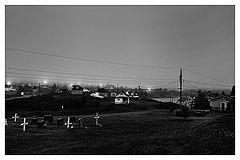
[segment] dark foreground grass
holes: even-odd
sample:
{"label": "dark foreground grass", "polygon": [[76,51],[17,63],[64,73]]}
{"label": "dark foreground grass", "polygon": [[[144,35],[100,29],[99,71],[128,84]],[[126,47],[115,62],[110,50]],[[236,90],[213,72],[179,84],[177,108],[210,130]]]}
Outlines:
{"label": "dark foreground grass", "polygon": [[49,124],[47,128],[43,129],[39,129],[35,126],[28,125],[26,132],[22,132],[19,123],[9,122],[9,124],[6,128],[6,149],[5,154],[71,154],[76,155],[83,154],[87,155],[96,154],[115,154],[119,155],[124,154],[234,154],[235,137],[234,134],[234,114],[228,114],[212,113],[204,117],[192,117],[186,120],[174,117],[166,110],[152,110],[154,111],[134,112],[117,114],[101,115],[100,123],[104,126],[100,128],[94,126],[94,121],[93,116],[81,116],[84,120],[84,124],[89,127],[86,129],[76,129],[67,132],[65,126],[57,127],[55,123]]}

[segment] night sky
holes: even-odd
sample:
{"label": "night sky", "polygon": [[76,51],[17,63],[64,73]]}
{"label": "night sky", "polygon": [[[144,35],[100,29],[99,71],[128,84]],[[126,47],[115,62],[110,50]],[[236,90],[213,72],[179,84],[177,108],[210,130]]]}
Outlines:
{"label": "night sky", "polygon": [[36,82],[47,80],[48,83],[59,82],[87,84],[104,84],[108,83],[118,85],[133,87],[140,85],[143,87],[163,87],[167,84],[174,82],[171,87],[178,87],[178,83],[174,83],[179,79],[179,68],[183,67],[183,78],[196,87],[223,88],[231,88],[234,82],[234,6],[6,6],[6,81],[14,81],[31,80]]}

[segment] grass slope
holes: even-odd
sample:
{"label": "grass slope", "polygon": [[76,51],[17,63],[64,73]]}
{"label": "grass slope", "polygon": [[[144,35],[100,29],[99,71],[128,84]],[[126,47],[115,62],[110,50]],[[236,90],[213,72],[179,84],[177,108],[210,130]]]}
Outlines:
{"label": "grass slope", "polygon": [[[77,114],[81,115],[86,114],[92,114],[97,112],[102,113],[113,113],[126,112],[139,111],[155,109],[162,108],[169,109],[169,106],[176,106],[176,104],[163,103],[148,99],[130,99],[130,105],[114,105],[114,98],[100,99],[95,98],[87,95],[82,96],[62,95],[42,95],[44,96],[39,96],[27,98],[10,100],[6,100],[6,108],[5,106],[6,114],[6,118],[11,118],[16,112],[21,116],[44,116],[45,114],[62,115],[68,115]],[[64,110],[61,109],[62,106],[64,106]]]}

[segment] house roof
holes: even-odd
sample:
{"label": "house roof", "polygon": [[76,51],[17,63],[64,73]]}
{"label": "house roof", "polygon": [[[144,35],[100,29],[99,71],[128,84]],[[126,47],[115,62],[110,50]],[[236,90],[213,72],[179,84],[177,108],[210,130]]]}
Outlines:
{"label": "house roof", "polygon": [[72,90],[83,90],[83,88],[79,85],[73,85]]}
{"label": "house roof", "polygon": [[109,92],[105,89],[103,88],[99,88],[98,87],[97,92],[102,93],[107,93]]}
{"label": "house roof", "polygon": [[221,95],[221,96],[213,98],[214,99],[210,99],[210,101],[214,101],[215,100],[220,99],[233,100],[231,97],[223,95]]}
{"label": "house roof", "polygon": [[122,92],[121,92],[115,97],[117,98],[124,97],[128,97],[126,93]]}

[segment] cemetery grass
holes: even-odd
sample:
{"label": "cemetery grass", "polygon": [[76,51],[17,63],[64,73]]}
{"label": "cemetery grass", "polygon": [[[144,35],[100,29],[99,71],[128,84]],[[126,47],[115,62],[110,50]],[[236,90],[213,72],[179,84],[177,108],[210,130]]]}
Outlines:
{"label": "cemetery grass", "polygon": [[[186,120],[179,117],[175,117],[167,110],[154,110],[150,111],[141,111],[100,115],[100,123],[104,126],[95,128],[94,123],[93,115],[87,115],[83,116],[84,124],[89,127],[86,129],[78,129],[76,128],[70,131],[66,131],[66,126],[57,127],[55,121],[51,124],[47,124],[47,128],[39,129],[35,126],[30,125],[26,127],[26,132],[22,132],[20,124],[9,121],[9,125],[5,129],[5,153],[11,155],[19,154],[42,155],[56,154],[61,155],[87,155],[98,154],[96,155],[109,154],[119,155],[126,154],[141,154],[155,154],[159,155],[172,154],[234,154],[235,152],[234,114],[211,113],[205,117],[191,117]],[[53,118],[56,120],[57,116]],[[67,117],[64,117],[65,121]]]}

